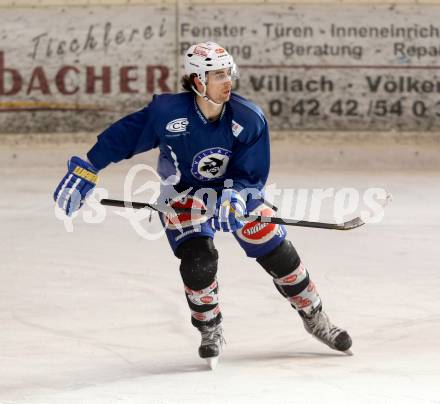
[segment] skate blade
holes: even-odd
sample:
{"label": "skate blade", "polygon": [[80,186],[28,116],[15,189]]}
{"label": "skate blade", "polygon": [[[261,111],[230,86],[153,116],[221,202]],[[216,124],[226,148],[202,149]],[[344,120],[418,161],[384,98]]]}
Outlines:
{"label": "skate blade", "polygon": [[214,370],[216,367],[218,363],[218,357],[212,357],[210,358],[205,358],[211,370]]}

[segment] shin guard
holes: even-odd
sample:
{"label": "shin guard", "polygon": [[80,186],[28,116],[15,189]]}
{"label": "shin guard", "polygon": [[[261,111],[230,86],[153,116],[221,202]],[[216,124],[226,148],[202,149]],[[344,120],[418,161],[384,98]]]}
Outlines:
{"label": "shin guard", "polygon": [[300,310],[306,312],[310,312],[321,305],[321,300],[316,290],[315,284],[311,281],[307,270],[302,263],[295,249],[289,240],[284,240],[281,244],[267,255],[257,258],[257,260],[263,267],[273,278],[274,283],[279,292],[285,297],[296,310]]}
{"label": "shin guard", "polygon": [[180,271],[184,283],[186,296],[189,307],[191,311],[191,320],[193,325],[198,328],[205,326],[212,326],[220,323],[222,318],[218,301],[218,286],[216,278],[218,255],[211,238],[205,237],[197,237],[184,242],[179,247],[176,254],[181,260]]}

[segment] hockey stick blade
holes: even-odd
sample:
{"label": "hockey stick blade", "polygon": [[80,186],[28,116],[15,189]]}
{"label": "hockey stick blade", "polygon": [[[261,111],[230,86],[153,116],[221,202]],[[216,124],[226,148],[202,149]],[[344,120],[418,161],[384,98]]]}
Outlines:
{"label": "hockey stick blade", "polygon": [[[359,216],[349,221],[339,224],[289,219],[275,217],[263,216],[249,215],[241,218],[244,222],[255,222],[281,224],[291,226],[314,228],[337,230],[351,230],[359,227],[365,224]],[[167,213],[173,215],[183,213],[204,214],[208,212],[205,210],[186,208],[172,208],[168,206],[138,202],[109,199],[101,199],[100,203],[103,205],[117,207],[139,209],[150,209],[162,213]]]}
{"label": "hockey stick blade", "polygon": [[349,221],[339,224],[320,222],[316,222],[299,220],[287,219],[275,217],[249,216],[245,219],[251,219],[247,221],[267,222],[271,223],[288,225],[302,227],[319,228],[323,229],[338,230],[351,230],[361,226],[365,224],[359,216]]}

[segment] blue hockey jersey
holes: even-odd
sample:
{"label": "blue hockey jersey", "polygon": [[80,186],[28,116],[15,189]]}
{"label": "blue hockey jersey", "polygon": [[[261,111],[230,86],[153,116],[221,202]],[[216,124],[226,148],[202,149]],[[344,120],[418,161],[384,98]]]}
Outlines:
{"label": "blue hockey jersey", "polygon": [[174,176],[176,187],[183,189],[190,187],[221,189],[226,179],[232,179],[234,189],[253,188],[262,189],[267,179],[270,162],[270,154],[268,125],[261,109],[251,102],[238,95],[233,93],[230,99],[224,106],[221,116],[214,122],[208,121],[201,112],[192,93],[185,93],[155,95],[149,105],[143,109],[127,116],[116,122],[98,136],[98,141],[87,154],[89,160],[98,170],[102,169],[112,162],[116,163],[133,155],[159,147],[160,152],[157,170],[162,179]]}

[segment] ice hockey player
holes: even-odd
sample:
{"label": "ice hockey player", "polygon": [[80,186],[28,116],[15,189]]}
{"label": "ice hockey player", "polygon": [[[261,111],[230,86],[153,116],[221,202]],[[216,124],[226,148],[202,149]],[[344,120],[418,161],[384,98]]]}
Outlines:
{"label": "ice hockey player", "polygon": [[[349,352],[352,342],[348,333],[332,324],[322,308],[321,299],[306,269],[292,243],[287,240],[284,226],[271,223],[245,223],[239,218],[246,214],[258,214],[269,217],[275,214],[261,196],[269,172],[270,156],[268,124],[260,108],[232,91],[232,81],[237,77],[237,68],[231,55],[221,46],[213,42],[205,42],[191,46],[185,56],[185,74],[182,80],[185,93],[155,95],[148,106],[119,120],[99,135],[96,143],[87,154],[85,159],[75,156],[68,160],[68,172],[56,189],[53,199],[69,215],[81,206],[89,191],[95,186],[98,172],[107,166],[159,146],[158,172],[165,182],[172,180],[173,188],[179,193],[191,190],[184,199],[167,200],[170,206],[203,207],[208,203],[194,191],[204,188],[216,191],[214,215],[194,219],[185,214],[172,219],[165,215],[161,217],[171,249],[180,262],[180,270],[192,323],[201,333],[200,357],[207,359],[210,366],[214,367],[224,342],[222,331],[222,315],[218,301],[218,284],[216,279],[218,254],[214,244],[215,231],[231,232],[248,257],[256,260],[272,278],[276,288],[299,314],[307,331],[323,343],[336,350]],[[80,201],[74,198],[79,193]]]}

